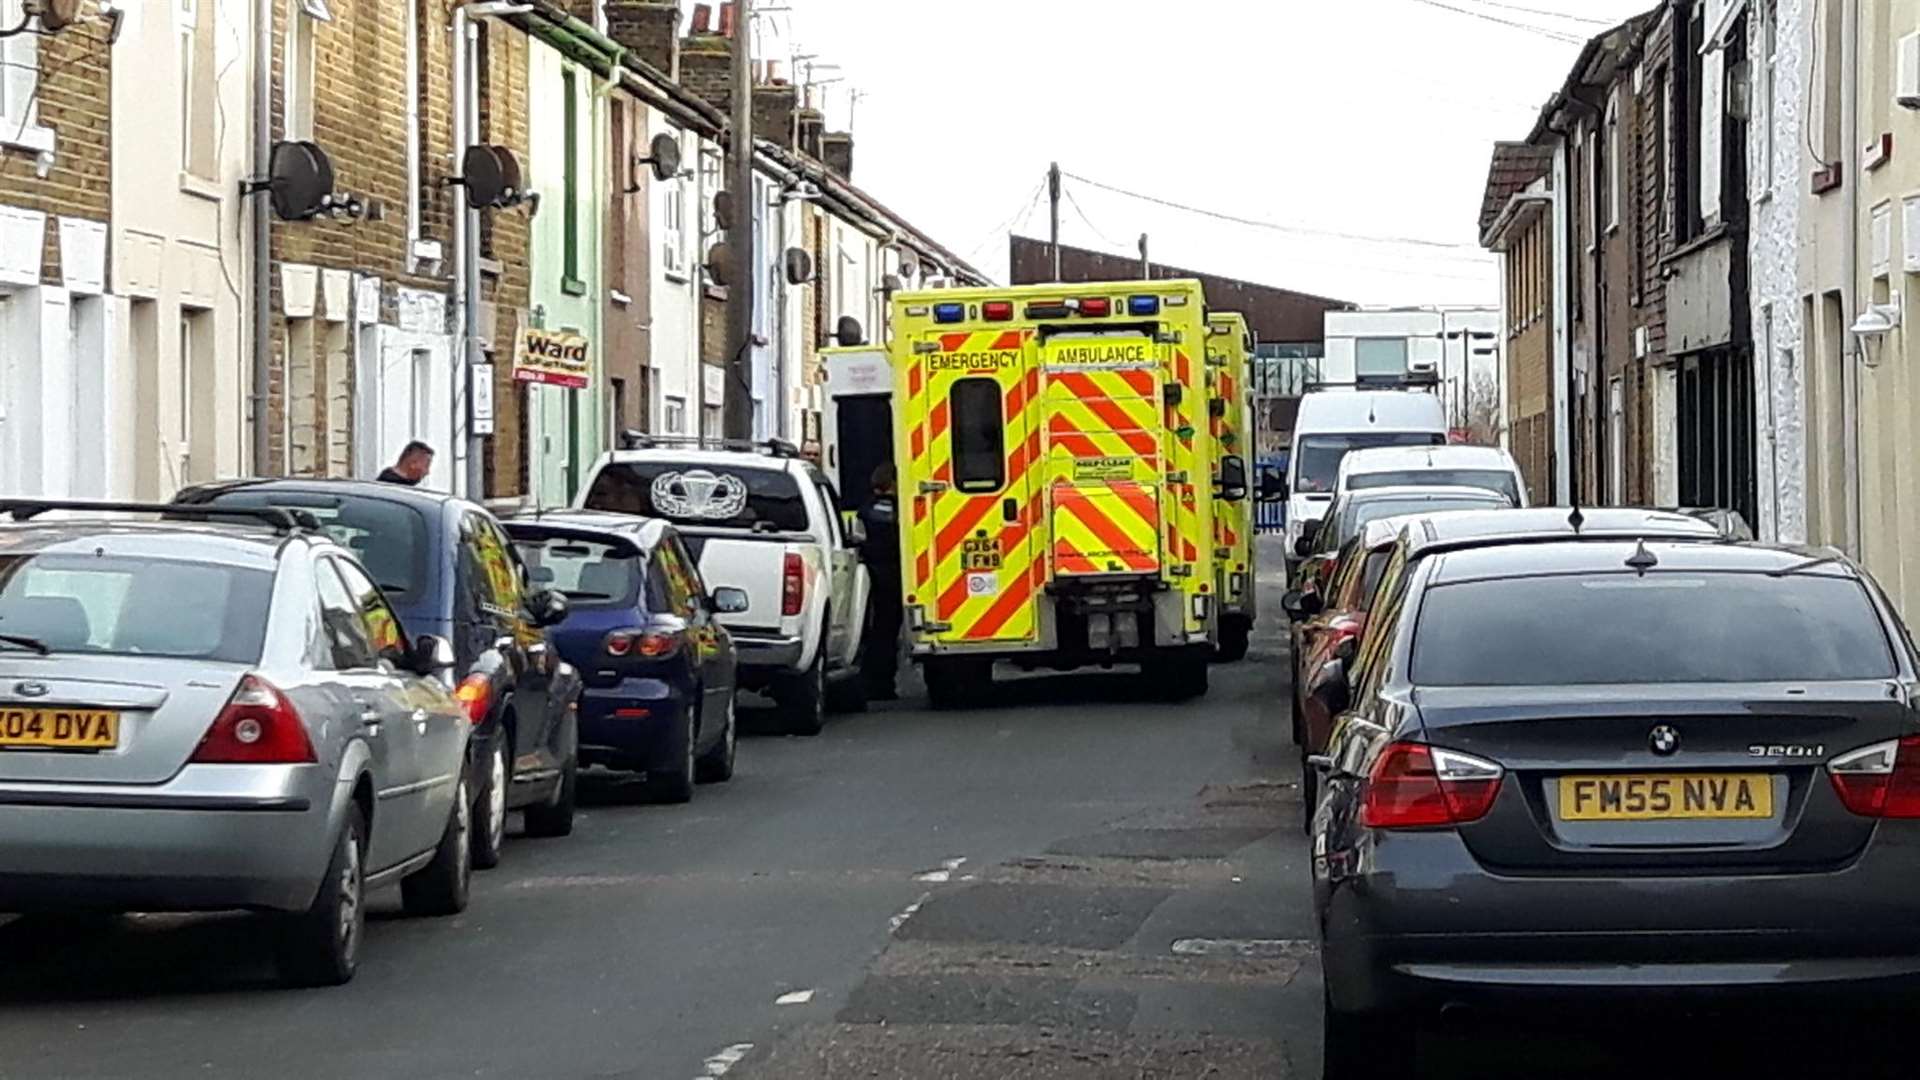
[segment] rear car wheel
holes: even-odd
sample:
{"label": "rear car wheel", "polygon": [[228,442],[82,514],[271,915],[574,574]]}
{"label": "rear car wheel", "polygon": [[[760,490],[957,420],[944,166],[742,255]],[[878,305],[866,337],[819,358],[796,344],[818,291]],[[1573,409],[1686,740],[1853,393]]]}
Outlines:
{"label": "rear car wheel", "polygon": [[[649,771],[645,789],[651,801],[670,804],[683,804],[692,800],[696,778],[695,747],[696,743],[695,706],[690,705],[682,709],[683,721],[674,752],[674,760],[667,770]],[[697,689],[693,696],[695,701],[700,700]]]}
{"label": "rear car wheel", "polygon": [[350,807],[314,901],[305,912],[286,917],[278,929],[275,958],[282,977],[292,985],[313,987],[341,985],[351,980],[356,971],[365,922],[365,887],[363,858],[368,827],[358,805]]}
{"label": "rear car wheel", "polygon": [[1328,999],[1323,1008],[1323,1080],[1394,1080],[1413,1073],[1414,1041],[1407,1019],[1388,1015],[1339,1012]]}
{"label": "rear car wheel", "polygon": [[949,711],[964,708],[982,700],[990,693],[992,682],[992,665],[990,661],[962,658],[940,658],[923,661],[922,673],[928,692],[930,706],[937,711]]}
{"label": "rear car wheel", "polygon": [[471,801],[467,782],[463,779],[458,786],[448,820],[432,860],[427,866],[401,881],[403,906],[407,914],[415,916],[445,916],[459,913],[467,909],[470,893],[471,869]]}
{"label": "rear car wheel", "polygon": [[555,838],[569,836],[573,830],[577,801],[578,760],[576,755],[568,758],[562,767],[561,775],[551,800],[547,803],[526,808],[524,815],[526,835],[536,838]]}
{"label": "rear car wheel", "polygon": [[696,779],[703,784],[729,781],[734,774],[737,745],[736,701],[732,695],[728,697],[723,729],[719,741],[696,761]]}
{"label": "rear car wheel", "polygon": [[503,727],[488,754],[481,789],[475,798],[473,816],[472,861],[476,869],[492,869],[500,863],[505,842],[507,803],[510,779],[507,745],[511,737],[510,731]]}
{"label": "rear car wheel", "polygon": [[819,735],[825,726],[827,697],[823,638],[822,647],[807,670],[797,675],[784,677],[775,686],[773,695],[784,711],[785,730],[790,734],[812,736]]}
{"label": "rear car wheel", "polygon": [[1252,625],[1250,620],[1243,616],[1226,616],[1222,622],[1220,639],[1216,653],[1216,659],[1221,662],[1236,662],[1245,658],[1249,650]]}

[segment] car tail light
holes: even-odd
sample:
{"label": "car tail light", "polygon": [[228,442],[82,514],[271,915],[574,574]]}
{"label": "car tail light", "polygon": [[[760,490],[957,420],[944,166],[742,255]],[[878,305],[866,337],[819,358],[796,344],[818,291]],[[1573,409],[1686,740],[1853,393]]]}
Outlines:
{"label": "car tail light", "polygon": [[798,553],[788,552],[785,557],[783,578],[782,607],[782,616],[796,616],[801,614],[804,605],[806,581],[803,559]]}
{"label": "car tail light", "polygon": [[1361,818],[1363,826],[1380,829],[1430,828],[1463,824],[1483,818],[1495,803],[1505,772],[1498,764],[1464,754],[1416,743],[1398,742],[1386,747],[1363,784]]}
{"label": "car tail light", "polygon": [[623,630],[610,633],[605,642],[605,650],[612,657],[638,656],[649,658],[655,658],[671,654],[678,646],[679,640],[676,634],[637,630]]}
{"label": "car tail light", "polygon": [[318,761],[303,720],[285,695],[268,681],[251,674],[243,677],[233,694],[201,740],[191,760],[201,764],[300,764]]}
{"label": "car tail light", "polygon": [[454,696],[462,705],[471,723],[477,725],[484,723],[491,711],[493,690],[490,678],[481,672],[469,675],[457,685]]}
{"label": "car tail light", "polygon": [[1836,793],[1847,809],[1862,816],[1907,819],[1920,818],[1920,737],[1910,737],[1876,744],[1839,755],[1828,763],[1828,772]]}
{"label": "car tail light", "polygon": [[1012,319],[1014,315],[1014,304],[1010,301],[988,301],[982,303],[980,310],[983,318],[990,321],[1007,321]]}

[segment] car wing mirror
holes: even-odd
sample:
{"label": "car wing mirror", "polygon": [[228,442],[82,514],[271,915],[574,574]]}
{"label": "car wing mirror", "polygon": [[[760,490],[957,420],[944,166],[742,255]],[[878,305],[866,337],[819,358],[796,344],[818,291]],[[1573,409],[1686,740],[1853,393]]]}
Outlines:
{"label": "car wing mirror", "polygon": [[557,625],[565,620],[570,610],[570,604],[566,596],[556,590],[543,590],[533,596],[531,606],[535,621],[541,627],[549,627]]}
{"label": "car wing mirror", "polygon": [[449,672],[455,667],[456,657],[452,644],[448,639],[435,635],[422,635],[414,641],[411,669],[423,677],[437,677]]}

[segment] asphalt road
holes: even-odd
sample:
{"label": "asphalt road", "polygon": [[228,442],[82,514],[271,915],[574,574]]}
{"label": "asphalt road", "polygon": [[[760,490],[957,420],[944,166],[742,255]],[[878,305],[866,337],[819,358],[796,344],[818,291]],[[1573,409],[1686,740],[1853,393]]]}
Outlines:
{"label": "asphalt road", "polygon": [[[676,808],[635,804],[620,787],[595,783],[574,837],[512,843],[502,869],[478,876],[471,911],[444,922],[401,919],[396,896],[380,896],[358,980],[339,990],[287,991],[275,985],[259,926],[245,917],[18,920],[0,927],[0,1079],[33,1078],[472,1078],[913,1078],[917,1080],[1318,1077],[1319,986],[1292,746],[1287,744],[1282,622],[1268,621],[1249,661],[1215,669],[1212,694],[1186,707],[1154,704],[1133,675],[1054,676],[1016,681],[975,712],[931,714],[919,696],[834,722],[820,738],[747,737],[736,779]],[[1806,1012],[1720,1020],[1658,1007],[1647,1013],[1577,1010],[1525,1021],[1474,1019],[1430,1033],[1417,1076],[1689,1076],[1861,1075],[1862,1056],[1898,1046],[1897,1028]],[[1278,580],[1265,581],[1267,612],[1278,612]],[[1795,1053],[1810,1054],[1811,1071],[1787,1068]]]}

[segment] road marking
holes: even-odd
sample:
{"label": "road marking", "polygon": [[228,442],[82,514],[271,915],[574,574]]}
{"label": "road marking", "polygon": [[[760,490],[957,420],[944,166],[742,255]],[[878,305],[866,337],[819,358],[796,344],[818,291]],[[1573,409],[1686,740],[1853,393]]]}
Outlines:
{"label": "road marking", "polygon": [[928,871],[915,875],[913,881],[925,883],[945,883],[951,880],[955,871],[968,860],[964,857],[956,857],[943,860],[941,869]]}
{"label": "road marking", "polygon": [[739,1043],[728,1046],[706,1059],[703,1064],[704,1072],[694,1080],[711,1080],[725,1075],[753,1049],[754,1043]]}
{"label": "road marking", "polygon": [[815,991],[810,989],[784,993],[776,998],[775,1005],[782,1006],[802,1005],[809,1003],[813,998]]}
{"label": "road marking", "polygon": [[932,894],[930,891],[921,894],[916,900],[890,919],[890,932],[896,932],[911,918],[920,910],[924,903],[931,899]]}
{"label": "road marking", "polygon": [[1208,957],[1217,956],[1236,956],[1250,958],[1272,958],[1308,955],[1317,951],[1317,943],[1303,939],[1224,939],[1187,938],[1176,940],[1170,948],[1175,955]]}

